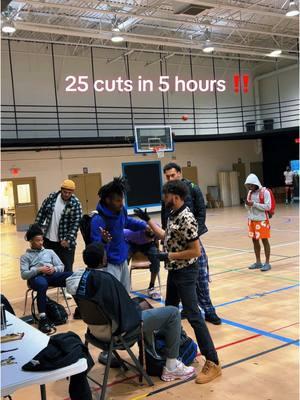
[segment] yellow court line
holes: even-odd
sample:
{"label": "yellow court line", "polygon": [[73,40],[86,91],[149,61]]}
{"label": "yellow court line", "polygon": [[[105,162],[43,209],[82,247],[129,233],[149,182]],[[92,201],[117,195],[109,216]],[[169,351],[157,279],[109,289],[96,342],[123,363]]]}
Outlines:
{"label": "yellow court line", "polygon": [[130,400],[139,400],[147,397],[149,393],[142,395],[129,399]]}

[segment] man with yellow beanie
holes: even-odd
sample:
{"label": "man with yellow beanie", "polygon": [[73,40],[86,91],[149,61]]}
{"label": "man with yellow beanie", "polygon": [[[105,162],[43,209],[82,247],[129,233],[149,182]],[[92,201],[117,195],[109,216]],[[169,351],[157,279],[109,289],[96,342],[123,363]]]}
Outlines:
{"label": "man with yellow beanie", "polygon": [[79,228],[79,223],[82,216],[82,209],[79,199],[74,195],[75,187],[75,183],[71,180],[67,179],[62,182],[60,191],[51,193],[44,201],[38,212],[35,222],[43,228],[44,232],[44,247],[53,250],[61,260],[65,267],[65,271],[72,271],[74,259],[77,235]]}

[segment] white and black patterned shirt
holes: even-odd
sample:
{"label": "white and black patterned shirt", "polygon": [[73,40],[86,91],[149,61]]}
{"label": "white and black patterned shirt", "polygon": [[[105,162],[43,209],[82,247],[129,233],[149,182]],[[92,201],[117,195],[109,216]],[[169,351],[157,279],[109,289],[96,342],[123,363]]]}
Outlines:
{"label": "white and black patterned shirt", "polygon": [[[167,226],[165,232],[164,247],[167,252],[178,252],[186,250],[189,242],[197,240],[199,236],[198,233],[198,224],[194,216],[188,207],[184,205],[179,209],[171,213],[169,217],[167,222]],[[187,260],[173,260],[166,263],[166,268],[169,270],[176,270],[184,268],[196,263],[198,257]]]}

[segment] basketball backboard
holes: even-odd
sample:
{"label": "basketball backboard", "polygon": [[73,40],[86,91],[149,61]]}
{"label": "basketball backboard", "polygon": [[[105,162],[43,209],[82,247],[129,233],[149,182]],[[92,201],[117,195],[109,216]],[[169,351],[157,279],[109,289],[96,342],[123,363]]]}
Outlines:
{"label": "basketball backboard", "polygon": [[173,142],[172,131],[170,126],[159,126],[154,125],[152,126],[135,126],[135,153],[152,153],[156,152],[157,148],[161,148],[165,152],[173,152],[174,150]]}

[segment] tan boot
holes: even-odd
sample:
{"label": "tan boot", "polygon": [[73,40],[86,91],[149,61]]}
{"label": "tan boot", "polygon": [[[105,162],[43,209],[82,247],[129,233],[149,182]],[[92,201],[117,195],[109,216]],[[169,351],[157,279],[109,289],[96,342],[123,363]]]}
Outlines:
{"label": "tan boot", "polygon": [[213,380],[222,374],[221,366],[220,364],[218,365],[212,362],[213,361],[206,360],[201,372],[198,375],[195,382],[198,384],[204,384],[209,382]]}

